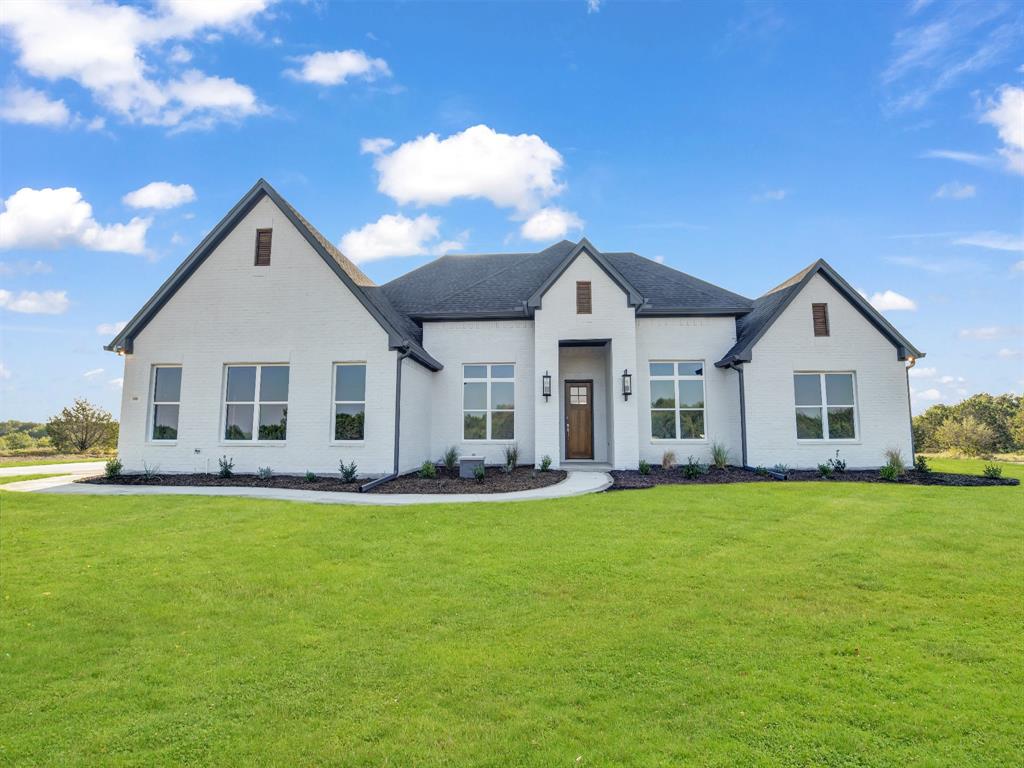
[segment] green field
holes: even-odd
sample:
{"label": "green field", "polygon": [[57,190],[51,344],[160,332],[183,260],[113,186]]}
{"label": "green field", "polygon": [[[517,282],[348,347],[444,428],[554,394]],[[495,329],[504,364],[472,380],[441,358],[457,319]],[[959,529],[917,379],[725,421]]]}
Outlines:
{"label": "green field", "polygon": [[55,457],[38,457],[25,459],[17,457],[0,457],[0,468],[21,467],[25,467],[54,464],[61,464],[95,462],[98,463],[108,460],[102,457],[90,456],[69,457],[67,456],[57,456]]}
{"label": "green field", "polygon": [[59,476],[60,473],[38,473],[36,474],[29,474],[5,476],[0,476],[0,485],[4,485],[24,481]]}
{"label": "green field", "polygon": [[552,766],[643,765],[957,766],[1018,764],[1024,747],[1024,493],[1020,487],[948,488],[829,483],[670,487],[533,503],[359,508],[200,497],[69,497],[0,493],[0,671],[0,765],[424,765]]}

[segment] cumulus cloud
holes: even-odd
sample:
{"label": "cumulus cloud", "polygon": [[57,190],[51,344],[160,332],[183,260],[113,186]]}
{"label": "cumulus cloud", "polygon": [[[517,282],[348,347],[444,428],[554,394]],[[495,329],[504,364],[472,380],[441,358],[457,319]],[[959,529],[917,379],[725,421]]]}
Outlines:
{"label": "cumulus cloud", "polygon": [[204,31],[208,40],[216,30],[246,29],[272,0],[228,0],[212,4],[186,0],[162,0],[151,12],[135,6],[96,1],[52,0],[46,3],[6,3],[0,22],[17,55],[16,66],[32,76],[51,81],[70,79],[89,91],[96,102],[127,121],[184,128],[207,127],[220,120],[235,120],[262,111],[251,89],[229,78],[213,77],[196,71],[176,80],[160,79],[160,56],[180,63],[184,57],[173,47],[168,55],[165,50],[168,41],[190,39]]}
{"label": "cumulus cloud", "polygon": [[932,367],[926,367],[916,366],[909,370],[909,375],[913,378],[931,378],[935,376],[937,372],[937,369]]}
{"label": "cumulus cloud", "polygon": [[70,112],[63,100],[52,100],[44,93],[36,89],[13,86],[0,92],[0,118],[6,122],[39,125],[61,126],[67,124],[71,118]]}
{"label": "cumulus cloud", "polygon": [[913,400],[925,402],[935,402],[942,399],[942,394],[937,388],[930,388],[920,391],[916,391],[912,389],[911,394]]}
{"label": "cumulus cloud", "polygon": [[590,14],[596,13],[600,11],[602,0],[586,0],[587,9],[587,13]]}
{"label": "cumulus cloud", "polygon": [[394,257],[439,254],[463,248],[463,243],[457,240],[438,241],[440,220],[423,213],[413,219],[400,214],[382,216],[375,222],[369,223],[359,229],[350,231],[341,238],[340,247],[343,253],[357,263],[366,262]]}
{"label": "cumulus cloud", "polygon": [[90,250],[140,254],[145,252],[145,238],[152,219],[135,217],[126,224],[101,225],[93,218],[91,205],[83,199],[81,193],[74,187],[33,189],[25,187],[17,191],[4,201],[4,210],[0,214],[0,249],[21,248],[56,249],[67,245],[83,247]]}
{"label": "cumulus cloud", "polygon": [[360,143],[360,150],[361,154],[366,154],[377,155],[382,153],[394,146],[394,141],[387,138],[363,138]]}
{"label": "cumulus cloud", "polygon": [[96,330],[97,334],[105,336],[114,336],[122,331],[127,326],[127,321],[120,321],[113,323],[102,323],[96,326]]}
{"label": "cumulus cloud", "polygon": [[571,230],[577,230],[582,228],[584,223],[576,214],[556,207],[547,207],[539,210],[528,218],[522,225],[520,232],[521,236],[527,239],[541,241],[563,238]]}
{"label": "cumulus cloud", "polygon": [[295,59],[302,65],[299,69],[286,69],[286,74],[296,80],[327,86],[342,85],[350,78],[359,78],[371,82],[377,79],[390,76],[391,72],[385,59],[369,57],[361,50],[345,50],[343,51],[321,51]]}
{"label": "cumulus cloud", "polygon": [[891,290],[886,290],[881,292],[877,292],[869,296],[865,293],[861,292],[868,300],[870,304],[880,311],[913,311],[917,309],[916,303],[911,299],[903,295]]}
{"label": "cumulus cloud", "polygon": [[967,184],[963,184],[954,181],[943,184],[935,191],[933,197],[944,199],[954,199],[958,200],[972,198],[976,196],[976,189],[973,185]]}
{"label": "cumulus cloud", "polygon": [[458,198],[487,199],[500,208],[512,208],[525,214],[531,213],[546,200],[562,192],[566,186],[556,178],[564,163],[562,155],[537,135],[524,134],[514,135],[500,133],[485,125],[477,125],[443,139],[432,133],[402,144],[390,152],[377,154],[374,164],[379,176],[378,190],[401,204],[444,205]]}
{"label": "cumulus cloud", "polygon": [[990,107],[982,117],[982,121],[996,127],[999,136],[1004,146],[998,150],[1004,159],[1007,169],[1015,173],[1024,174],[1024,88],[1009,86],[1002,86],[996,99],[991,102]]}
{"label": "cumulus cloud", "polygon": [[1009,234],[991,231],[983,231],[959,237],[952,242],[957,245],[965,245],[997,250],[1016,252],[1024,252],[1024,237],[1017,234]]}
{"label": "cumulus cloud", "polygon": [[195,200],[196,196],[193,188],[188,184],[180,184],[176,185],[163,181],[150,183],[125,195],[122,200],[126,205],[133,208],[170,209]]}
{"label": "cumulus cloud", "polygon": [[62,314],[67,311],[70,304],[65,291],[23,291],[17,294],[4,289],[0,289],[0,307],[13,312],[28,314]]}

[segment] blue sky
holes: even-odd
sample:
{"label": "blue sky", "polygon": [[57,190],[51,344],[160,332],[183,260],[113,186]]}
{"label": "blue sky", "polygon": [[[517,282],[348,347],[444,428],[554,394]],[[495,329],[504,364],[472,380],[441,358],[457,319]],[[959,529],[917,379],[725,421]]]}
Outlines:
{"label": "blue sky", "polygon": [[560,238],[585,235],[602,250],[632,250],[748,296],[757,296],[819,257],[824,257],[927,354],[912,378],[915,410],[978,391],[1021,391],[1024,380],[1024,114],[1022,12],[1011,3],[828,4],[567,2],[411,3],[167,2],[152,4],[54,3],[5,7],[0,89],[0,328],[0,418],[44,419],[78,395],[118,412],[121,360],[101,348],[258,177],[264,177],[380,283],[447,251],[536,250]]}

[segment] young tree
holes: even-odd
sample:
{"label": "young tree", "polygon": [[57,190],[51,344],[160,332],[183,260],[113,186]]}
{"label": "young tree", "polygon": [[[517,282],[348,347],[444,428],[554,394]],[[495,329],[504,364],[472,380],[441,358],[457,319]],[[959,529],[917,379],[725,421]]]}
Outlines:
{"label": "young tree", "polygon": [[47,423],[46,430],[55,448],[62,452],[84,452],[94,447],[111,447],[116,443],[118,426],[109,412],[95,406],[83,399],[76,399],[70,408],[64,408],[60,414],[51,418]]}

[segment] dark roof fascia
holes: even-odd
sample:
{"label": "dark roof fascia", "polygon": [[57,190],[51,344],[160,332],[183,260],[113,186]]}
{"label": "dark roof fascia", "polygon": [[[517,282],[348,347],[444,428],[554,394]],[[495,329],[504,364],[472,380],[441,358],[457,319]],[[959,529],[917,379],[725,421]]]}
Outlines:
{"label": "dark roof fascia", "polygon": [[725,368],[738,364],[752,362],[752,349],[761,338],[816,274],[820,274],[845,298],[884,336],[896,347],[897,359],[904,360],[911,356],[917,359],[925,357],[925,353],[919,351],[904,337],[865,299],[854,289],[824,260],[818,260],[806,273],[796,285],[787,287],[789,294],[763,323],[754,336],[744,344],[742,348],[715,363],[716,367]]}
{"label": "dark roof fascia", "polygon": [[697,317],[704,316],[713,317],[730,316],[739,317],[750,313],[751,308],[708,308],[686,309],[655,309],[642,307],[637,310],[637,317]]}
{"label": "dark roof fascia", "polygon": [[261,178],[216,226],[211,232],[168,279],[114,340],[103,348],[113,351],[119,348],[131,354],[133,338],[137,335],[224,239],[265,195],[269,197],[345,285],[388,334],[390,349],[409,350],[409,356],[432,371],[443,369],[442,364],[432,357],[414,341],[403,336],[327,251],[306,225],[299,220],[293,209],[276,191],[271,185]]}
{"label": "dark roof fascia", "polygon": [[541,307],[542,297],[561,276],[581,253],[585,253],[600,266],[605,273],[627,294],[627,304],[632,307],[639,307],[644,303],[644,299],[640,292],[584,237],[545,280],[527,301],[527,307],[531,312]]}
{"label": "dark roof fascia", "polygon": [[514,320],[529,319],[529,316],[525,310],[508,309],[508,310],[450,312],[409,313],[410,318],[422,322],[468,321],[479,320]]}

